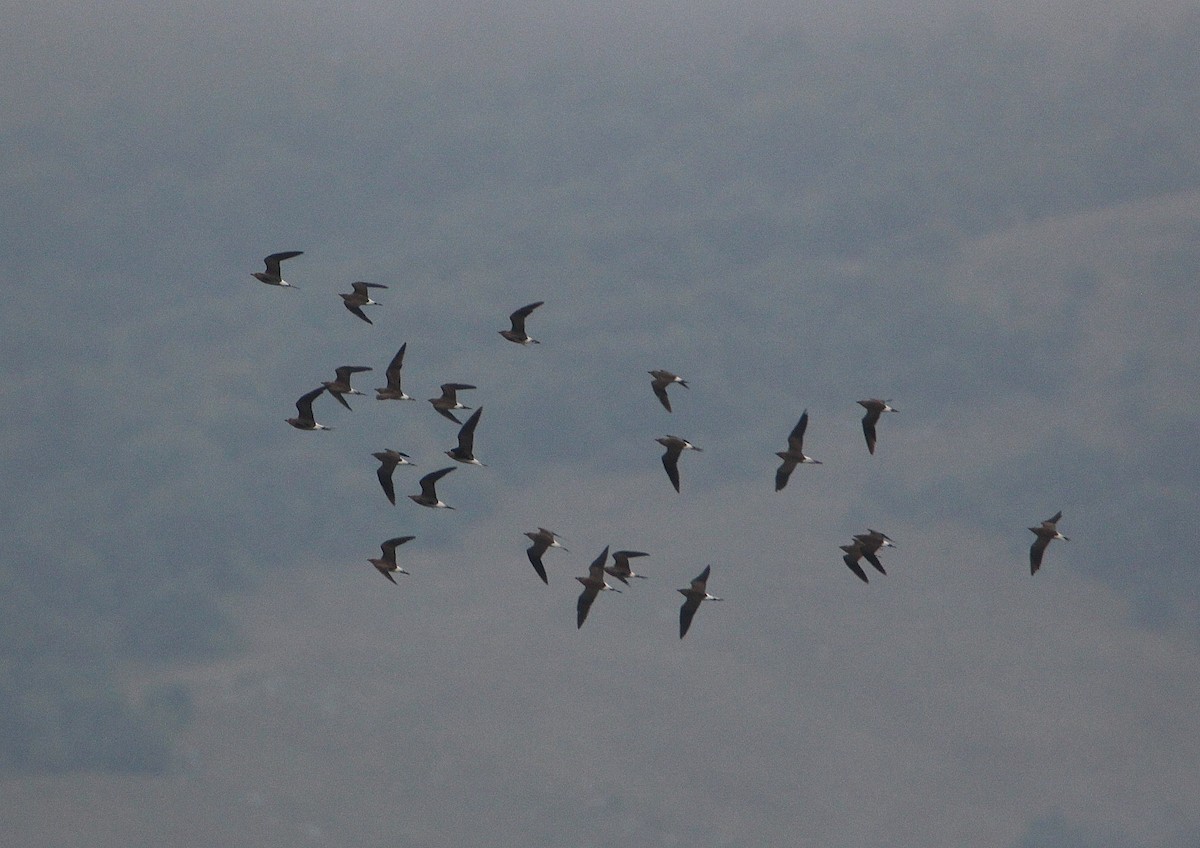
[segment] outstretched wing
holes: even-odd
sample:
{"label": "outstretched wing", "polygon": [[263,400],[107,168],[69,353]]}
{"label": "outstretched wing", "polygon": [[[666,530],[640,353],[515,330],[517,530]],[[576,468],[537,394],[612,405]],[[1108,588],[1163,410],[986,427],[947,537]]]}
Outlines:
{"label": "outstretched wing", "polygon": [[864,548],[862,550],[862,556],[877,570],[882,574],[886,575],[886,572],[876,554]]}
{"label": "outstretched wing", "polygon": [[405,356],[407,343],[404,343],[389,364],[385,372],[389,387],[399,389],[400,385],[401,373]]}
{"label": "outstretched wing", "polygon": [[781,491],[786,485],[797,463],[791,460],[784,460],[777,470],[775,477],[775,492]]}
{"label": "outstretched wing", "polygon": [[303,251],[286,251],[270,254],[264,260],[267,274],[277,276],[281,276],[281,270],[280,263],[285,260],[301,255]]}
{"label": "outstretched wing", "polygon": [[453,466],[429,473],[420,479],[419,483],[423,495],[430,496],[436,498],[436,492],[435,487],[438,480],[455,470]]}
{"label": "outstretched wing", "polygon": [[359,318],[369,324],[374,324],[371,320],[362,310],[359,306],[346,301],[344,301],[345,308]]}
{"label": "outstretched wing", "polygon": [[1030,549],[1030,559],[1031,575],[1035,575],[1040,568],[1042,563],[1044,553],[1048,546],[1050,541],[1050,536],[1038,536],[1035,540]]}
{"label": "outstretched wing", "polygon": [[394,485],[392,476],[395,466],[382,463],[377,471],[377,477],[384,492],[389,501],[394,505],[396,504]]}
{"label": "outstretched wing", "polygon": [[577,629],[582,627],[582,625],[586,619],[591,606],[600,590],[595,586],[585,585],[577,601]]}
{"label": "outstretched wing", "polygon": [[843,558],[843,560],[847,566],[857,577],[865,583],[869,582],[865,573],[858,563],[857,558],[852,555],[847,553]]}
{"label": "outstretched wing", "polygon": [[307,393],[299,398],[295,404],[300,418],[307,420],[315,420],[312,409],[313,400],[325,391],[325,387],[322,386]]}
{"label": "outstretched wing", "polygon": [[532,546],[527,549],[527,555],[530,562],[536,572],[543,582],[548,585],[548,577],[540,557],[541,553],[545,551],[547,547],[535,542]]}
{"label": "outstretched wing", "polygon": [[484,407],[479,407],[463,425],[458,434],[458,441],[459,451],[467,456],[473,455],[473,445],[474,433]]}
{"label": "outstretched wing", "polygon": [[694,616],[700,606],[701,598],[693,596],[688,596],[680,608],[679,627],[679,633],[680,639],[684,638],[690,627]]}
{"label": "outstretched wing", "polygon": [[879,410],[869,410],[862,419],[862,429],[869,452],[873,455],[875,451],[876,441],[876,429],[875,424],[879,419],[881,414]]}
{"label": "outstretched wing", "polygon": [[664,407],[668,412],[672,412],[672,410],[666,390],[668,383],[660,381],[656,379],[652,383],[652,389]]}
{"label": "outstretched wing", "polygon": [[806,409],[788,436],[788,444],[790,449],[796,452],[802,452],[803,440],[808,423],[808,414]]}
{"label": "outstretched wing", "polygon": [[677,492],[680,492],[680,479],[678,469],[678,462],[681,452],[678,448],[668,448],[662,457],[662,463],[669,479]]}
{"label": "outstretched wing", "polygon": [[510,314],[510,319],[512,327],[512,331],[516,333],[525,334],[525,319],[537,308],[543,305],[544,301],[539,301],[527,305],[516,310]]}

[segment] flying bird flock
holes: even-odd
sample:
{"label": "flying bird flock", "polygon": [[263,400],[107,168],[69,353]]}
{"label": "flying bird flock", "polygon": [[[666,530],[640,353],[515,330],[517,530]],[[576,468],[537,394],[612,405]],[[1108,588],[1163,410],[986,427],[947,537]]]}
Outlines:
{"label": "flying bird flock", "polygon": [[[649,556],[646,551],[616,550],[609,565],[609,545],[588,566],[586,575],[574,578],[583,586],[576,603],[576,626],[582,628],[597,597],[606,592],[623,592],[605,580],[609,575],[628,588],[632,579],[647,579],[632,569],[631,560]],[[464,465],[485,466],[475,455],[475,434],[484,408],[475,408],[465,422],[455,415],[456,411],[473,410],[458,399],[458,392],[476,390],[476,385],[449,381],[440,385],[441,395],[428,399],[436,413],[459,426],[456,445],[445,451],[447,457]],[[297,430],[332,430],[316,420],[313,404],[325,392],[347,410],[352,409],[346,397],[365,395],[351,385],[352,376],[373,370],[369,365],[341,365],[334,369],[335,379],[322,381],[295,401],[297,415],[284,420]],[[851,542],[840,546],[843,564],[863,583],[869,583],[863,560],[881,575],[887,575],[878,553],[897,544],[886,534],[869,528],[865,533],[853,534]],[[782,492],[799,465],[822,463],[804,452],[804,441],[810,418],[806,409],[786,438],[787,448],[775,454],[782,461],[774,475],[774,492]],[[684,638],[703,602],[723,600],[707,592],[712,566],[707,564],[688,586],[677,590],[685,598],[679,610],[679,639]],[[542,557],[553,548],[567,553],[557,533],[542,527],[523,533],[532,543],[525,552],[538,578],[546,585],[550,582]],[[375,473],[384,495],[391,504],[396,505],[394,474],[400,466],[415,466],[408,454],[390,447],[370,453],[380,463]],[[686,451],[702,452],[701,448],[680,436],[666,435],[655,440],[666,449],[660,459],[672,488],[681,493],[680,459]],[[884,413],[898,411],[889,400],[873,398],[856,401],[866,410],[860,422],[868,453],[876,454],[878,425]],[[1057,528],[1062,511],[1029,530],[1036,535],[1029,552],[1031,576],[1039,570],[1051,540],[1068,540]],[[419,506],[455,510],[437,493],[437,484],[456,469],[453,465],[426,473],[417,481],[420,491],[407,497]],[[384,370],[387,386],[377,389],[376,400],[413,400],[402,388],[402,374],[407,348],[404,342]],[[374,325],[362,307],[380,305],[371,296],[371,289],[388,289],[384,284],[357,281],[351,284],[352,293],[339,293],[348,312],[369,325]],[[367,559],[385,578],[395,584],[397,574],[410,574],[397,564],[397,547],[414,540],[414,535],[400,535],[381,542],[382,557]],[[545,301],[535,301],[509,314],[510,328],[497,331],[503,339],[521,345],[541,344],[526,331],[526,321]],[[265,272],[253,272],[252,276],[268,286],[296,288],[283,277],[281,262],[303,255],[303,251],[283,251],[265,256]],[[687,380],[665,369],[650,369],[652,394],[669,414],[673,411],[667,389],[676,384],[689,389]]]}

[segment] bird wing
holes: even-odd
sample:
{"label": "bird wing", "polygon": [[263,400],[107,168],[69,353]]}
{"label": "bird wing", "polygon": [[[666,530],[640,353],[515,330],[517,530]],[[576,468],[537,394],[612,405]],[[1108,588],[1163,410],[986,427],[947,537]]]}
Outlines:
{"label": "bird wing", "polygon": [[791,475],[797,464],[794,460],[784,460],[777,470],[775,478],[775,491],[781,491],[786,485]]}
{"label": "bird wing", "polygon": [[1050,540],[1050,536],[1038,536],[1035,540],[1030,549],[1030,559],[1031,575],[1035,574],[1040,569],[1044,553],[1049,544]]}
{"label": "bird wing", "polygon": [[484,407],[479,407],[462,426],[458,435],[458,441],[459,451],[468,456],[473,455],[473,446],[474,432]]}
{"label": "bird wing", "polygon": [[312,409],[313,400],[325,391],[325,387],[322,386],[307,393],[299,398],[296,402],[296,408],[300,418],[311,421],[315,420]]}
{"label": "bird wing", "polygon": [[353,291],[358,294],[369,299],[369,294],[368,289],[373,288],[380,288],[387,289],[386,285],[382,284],[358,281],[351,284]]}
{"label": "bird wing", "polygon": [[404,343],[400,348],[387,367],[385,372],[387,379],[389,388],[399,389],[400,385],[401,373],[406,350],[407,343]]}
{"label": "bird wing", "polygon": [[509,315],[512,327],[512,331],[516,333],[525,334],[525,318],[529,316],[533,311],[545,302],[539,301],[527,305],[516,310]]}
{"label": "bird wing", "polygon": [[1052,525],[1057,524],[1058,521],[1061,520],[1062,514],[1061,510],[1054,515],[1046,522]]}
{"label": "bird wing", "polygon": [[680,609],[679,626],[680,639],[684,638],[690,627],[694,616],[700,606],[701,598],[697,596],[688,595]]}
{"label": "bird wing", "polygon": [[373,562],[373,564],[380,573],[392,583],[398,585],[395,580],[390,571],[382,565]]}
{"label": "bird wing", "polygon": [[877,556],[874,552],[869,550],[864,547],[862,550],[862,556],[877,570],[882,574],[886,575],[886,572]]}
{"label": "bird wing", "polygon": [[666,390],[668,383],[655,379],[652,383],[652,387],[655,394],[668,412],[672,412],[670,402]]}
{"label": "bird wing", "polygon": [[396,501],[392,473],[396,466],[382,461],[377,473],[377,477],[384,492],[389,501],[395,506]]}
{"label": "bird wing", "polygon": [[858,563],[858,558],[851,554],[847,553],[843,558],[844,562],[857,577],[865,583],[869,582],[865,573]]}
{"label": "bird wing", "polygon": [[368,366],[351,366],[346,365],[335,368],[335,373],[340,381],[349,384],[350,378],[352,374],[370,371],[374,369]]}
{"label": "bird wing", "polygon": [[799,420],[790,433],[788,437],[788,444],[790,449],[796,452],[802,452],[803,440],[806,430],[808,422],[808,412],[805,410]]}
{"label": "bird wing", "polygon": [[671,482],[676,491],[680,492],[680,481],[678,469],[678,461],[682,451],[681,447],[672,446],[667,448],[662,457],[662,463]]}
{"label": "bird wing", "polygon": [[342,405],[348,410],[352,411],[352,407],[350,406],[348,402],[345,398],[342,393],[338,392],[330,391],[331,396],[332,396]]}
{"label": "bird wing", "polygon": [[529,560],[539,577],[548,585],[548,577],[542,562],[540,556],[548,547],[536,542],[527,549],[527,555]]}
{"label": "bird wing", "polygon": [[264,258],[267,273],[277,276],[281,276],[280,262],[301,255],[303,251],[285,251],[271,254]]}
{"label": "bird wing", "polygon": [[395,562],[395,552],[397,547],[415,538],[414,536],[409,535],[391,538],[381,544],[381,549],[386,559],[390,562]]}
{"label": "bird wing", "polygon": [[593,577],[603,581],[603,567],[608,557],[609,548],[607,545],[599,556],[589,565],[589,574]]}
{"label": "bird wing", "polygon": [[875,451],[876,441],[876,430],[875,425],[879,418],[881,413],[877,410],[869,410],[866,415],[862,418],[862,429],[869,452],[873,455]]}
{"label": "bird wing", "polygon": [[586,619],[591,606],[600,590],[598,586],[590,585],[585,584],[584,588],[577,600],[577,629],[582,627],[582,625]]}
{"label": "bird wing", "polygon": [[367,323],[373,325],[373,321],[362,311],[361,307],[348,301],[344,301],[344,305],[347,310]]}
{"label": "bird wing", "polygon": [[421,488],[422,494],[436,498],[435,486],[437,481],[456,469],[452,466],[430,473],[421,478],[419,482]]}

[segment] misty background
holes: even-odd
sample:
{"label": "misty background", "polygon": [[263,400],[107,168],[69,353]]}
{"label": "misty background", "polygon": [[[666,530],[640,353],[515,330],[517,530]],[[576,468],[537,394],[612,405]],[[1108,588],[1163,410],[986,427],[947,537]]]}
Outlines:
{"label": "misty background", "polygon": [[[1199,841],[1200,594],[1189,534],[1200,504],[1200,447],[1195,424],[1200,308],[1200,13],[1190,4],[1029,5],[549,4],[222,3],[22,4],[8,10],[0,42],[3,88],[0,354],[5,364],[0,500],[0,823],[17,845],[596,845],[1195,846]],[[457,433],[425,403],[445,380],[477,384],[462,400],[484,408],[475,448],[488,468],[459,467],[438,486],[454,512],[385,502],[370,452],[393,446],[419,463],[396,471],[397,493],[414,493]],[[287,428],[295,399],[347,363],[374,367],[354,383],[369,393],[403,342],[410,403],[317,400],[328,434]],[[645,550],[640,585],[600,597],[577,632],[574,579],[604,546]],[[898,540],[866,587],[845,569],[837,546],[871,526]],[[799,467],[783,493],[772,492],[775,456],[804,408],[812,417],[804,449],[825,464]],[[676,591],[711,562],[713,594],[681,643]],[[336,295],[356,279],[385,283],[369,327],[344,311]],[[670,432],[705,448],[681,458],[682,493],[669,488],[653,438]],[[1062,532],[1035,578],[1028,576],[1029,527],[1063,509]],[[526,562],[524,530],[558,530],[570,552],[549,551],[545,587]],[[390,586],[364,560],[398,534],[416,535],[398,554],[411,575]],[[865,452],[855,400],[892,397],[875,457]],[[543,344],[522,349],[496,336],[515,307],[545,299],[527,327]],[[249,276],[278,250],[304,250],[283,267],[296,292],[265,287]],[[648,389],[652,367],[683,374],[668,415]]]}

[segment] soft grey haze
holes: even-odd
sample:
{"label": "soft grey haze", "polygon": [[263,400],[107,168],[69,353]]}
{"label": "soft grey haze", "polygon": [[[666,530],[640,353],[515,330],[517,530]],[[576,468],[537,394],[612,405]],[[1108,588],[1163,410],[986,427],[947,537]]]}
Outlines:
{"label": "soft grey haze", "polygon": [[[4,403],[0,443],[0,831],[7,846],[143,846],[891,846],[895,848],[1195,848],[1200,842],[1200,580],[1190,548],[1200,503],[1200,331],[1200,12],[1188,3],[648,3],[371,3],[123,2],[91,6],[52,1],[7,9],[0,44]],[[622,594],[603,593],[576,631],[576,580],[605,545],[648,552]],[[458,429],[428,406],[442,382],[470,382],[482,468],[448,461]],[[368,365],[349,413],[325,395],[314,406],[328,433],[288,428],[295,401],[344,364]],[[838,546],[874,526],[898,541],[866,586],[845,568]],[[798,466],[784,491],[773,492],[776,456],[804,408],[811,417],[803,448],[824,464]],[[680,641],[677,591],[710,563],[712,594]],[[1028,529],[1061,510],[1064,534],[1030,577]],[[545,586],[525,559],[526,530],[558,531],[569,551],[547,554]],[[656,436],[690,439],[678,495],[663,474]],[[860,398],[892,398],[873,457],[862,442]],[[347,313],[337,295],[358,280],[378,282],[370,326]],[[456,510],[425,510],[408,500],[422,474],[452,464],[437,493]],[[386,364],[404,342],[406,402],[374,400]],[[413,457],[395,471],[396,507],[379,490],[372,453],[388,447]],[[397,586],[367,564],[385,539],[403,535]],[[288,291],[253,280],[265,254],[288,250]],[[500,338],[513,309],[537,301],[527,347]],[[684,376],[667,413],[649,387],[657,367]]]}

